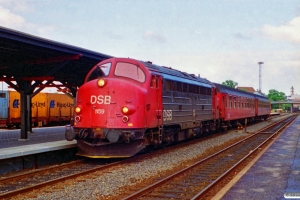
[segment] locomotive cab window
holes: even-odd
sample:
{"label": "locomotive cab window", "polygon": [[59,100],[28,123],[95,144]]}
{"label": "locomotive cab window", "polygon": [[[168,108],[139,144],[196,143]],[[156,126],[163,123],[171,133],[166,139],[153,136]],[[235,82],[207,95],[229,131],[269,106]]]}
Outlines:
{"label": "locomotive cab window", "polygon": [[99,65],[95,67],[93,71],[90,74],[88,78],[87,76],[86,82],[88,82],[95,79],[106,76],[109,74],[111,66],[111,63],[107,63],[105,64]]}
{"label": "locomotive cab window", "polygon": [[143,73],[142,69],[135,65],[130,63],[118,62],[116,66],[114,74],[117,76],[120,76],[132,79],[142,83],[145,82],[146,77],[144,71]]}

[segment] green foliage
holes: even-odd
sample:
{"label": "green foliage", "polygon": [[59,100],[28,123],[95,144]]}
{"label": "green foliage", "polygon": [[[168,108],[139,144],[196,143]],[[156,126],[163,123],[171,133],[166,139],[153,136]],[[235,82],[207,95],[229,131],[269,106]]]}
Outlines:
{"label": "green foliage", "polygon": [[[278,90],[272,89],[270,90],[269,91],[269,95],[268,93],[267,98],[271,101],[281,101],[286,100],[286,98],[285,93],[277,91]],[[285,110],[289,110],[290,108],[290,104],[276,104],[271,106],[273,107],[271,108],[276,109],[281,108]]]}
{"label": "green foliage", "polygon": [[290,112],[291,108],[291,104],[283,104],[283,109],[285,110],[289,110]]}
{"label": "green foliage", "polygon": [[272,89],[270,90],[269,91],[269,95],[268,93],[267,98],[271,101],[277,101],[286,100],[286,98],[285,93],[277,91],[278,90]]}
{"label": "green foliage", "polygon": [[231,80],[227,80],[225,82],[221,82],[223,83],[221,84],[229,87],[234,88],[238,85],[238,83]]}

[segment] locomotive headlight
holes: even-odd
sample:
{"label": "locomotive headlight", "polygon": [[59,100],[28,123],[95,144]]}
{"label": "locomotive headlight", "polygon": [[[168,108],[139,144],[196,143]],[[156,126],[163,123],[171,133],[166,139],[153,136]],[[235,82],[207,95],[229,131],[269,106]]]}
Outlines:
{"label": "locomotive headlight", "polygon": [[125,106],[122,108],[122,110],[123,114],[127,114],[129,112],[129,108]]}
{"label": "locomotive headlight", "polygon": [[75,110],[76,114],[79,114],[81,111],[82,110],[80,106],[76,106],[74,110]]}
{"label": "locomotive headlight", "polygon": [[97,81],[97,85],[100,87],[104,87],[104,86],[106,83],[104,79],[100,79]]}
{"label": "locomotive headlight", "polygon": [[130,104],[123,106],[121,110],[124,115],[129,115],[133,114],[136,110],[135,106]]}

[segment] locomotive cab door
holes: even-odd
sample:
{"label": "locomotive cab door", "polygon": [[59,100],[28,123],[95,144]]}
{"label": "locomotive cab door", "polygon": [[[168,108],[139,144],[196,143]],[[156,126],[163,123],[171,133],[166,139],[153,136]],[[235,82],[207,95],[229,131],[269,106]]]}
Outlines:
{"label": "locomotive cab door", "polygon": [[150,87],[148,91],[149,92],[146,104],[146,115],[145,115],[148,128],[149,127],[156,127],[162,125],[163,116],[162,115],[162,77],[158,75],[153,75],[152,74],[151,79]]}
{"label": "locomotive cab door", "polygon": [[162,93],[162,89],[163,85],[162,84],[163,80],[161,76],[156,76],[157,78],[157,86],[158,86],[156,91],[157,99],[157,107],[156,105],[157,109],[156,114],[158,126],[162,125],[163,123],[163,114]]}

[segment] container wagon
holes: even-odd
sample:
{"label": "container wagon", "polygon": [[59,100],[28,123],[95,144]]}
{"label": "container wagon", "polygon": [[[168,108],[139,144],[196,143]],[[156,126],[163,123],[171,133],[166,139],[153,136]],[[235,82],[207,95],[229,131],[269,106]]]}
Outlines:
{"label": "container wagon", "polygon": [[[61,125],[70,123],[73,116],[74,99],[68,95],[55,93],[39,93],[33,97],[31,103],[31,117],[32,125],[35,126]],[[20,94],[16,91],[0,91],[0,126],[5,127],[19,127],[21,123],[21,119],[20,115],[21,111],[20,102]]]}

